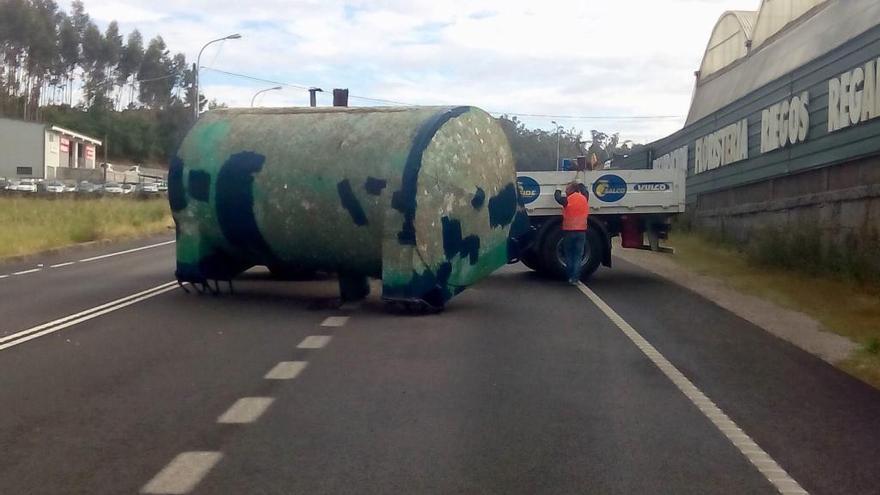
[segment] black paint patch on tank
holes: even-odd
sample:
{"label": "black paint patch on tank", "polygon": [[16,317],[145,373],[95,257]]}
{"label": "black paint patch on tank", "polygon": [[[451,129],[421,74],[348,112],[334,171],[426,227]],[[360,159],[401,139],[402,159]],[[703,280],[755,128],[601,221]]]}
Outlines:
{"label": "black paint patch on tank", "polygon": [[479,258],[480,237],[473,235],[463,238],[461,223],[459,220],[454,220],[444,216],[441,220],[442,226],[444,253],[447,260],[450,261],[457,256],[468,258],[471,265],[476,264]]}
{"label": "black paint patch on tank", "polygon": [[205,202],[209,202],[210,190],[210,176],[207,172],[200,170],[191,170],[189,173],[189,180],[188,185],[189,195],[195,199]]}
{"label": "black paint patch on tank", "polygon": [[345,179],[337,184],[337,188],[342,206],[348,211],[356,225],[361,226],[367,225],[368,221],[365,213],[361,205],[355,196],[351,187],[349,180]]}
{"label": "black paint patch on tank", "polygon": [[481,187],[477,187],[473,198],[471,202],[473,208],[477,210],[481,209],[485,202],[485,196],[486,198],[485,192]]}
{"label": "black paint patch on tank", "polygon": [[474,235],[463,238],[460,252],[463,257],[468,257],[471,265],[475,265],[479,261],[480,238]]}
{"label": "black paint patch on tank", "polygon": [[168,195],[170,208],[174,212],[178,212],[184,210],[187,206],[187,202],[183,180],[184,162],[177,156],[173,156],[170,161],[168,176]]}
{"label": "black paint patch on tank", "polygon": [[368,194],[376,196],[380,195],[387,184],[387,180],[371,177],[367,177],[365,184],[365,189]]}
{"label": "black paint patch on tank", "polygon": [[230,244],[256,258],[254,264],[271,265],[280,263],[261,234],[254,213],[254,196],[253,191],[254,175],[262,170],[265,160],[264,155],[246,151],[231,155],[221,168],[216,181],[216,203],[217,219],[222,233]]}
{"label": "black paint patch on tank", "polygon": [[416,245],[416,235],[414,221],[417,202],[417,185],[424,152],[439,129],[450,120],[463,114],[472,108],[465,106],[453,108],[433,116],[420,127],[413,140],[411,148],[406,161],[399,190],[394,192],[392,198],[392,207],[403,214],[404,218],[401,230],[398,234],[398,242],[403,245]]}
{"label": "black paint patch on tank", "polygon": [[490,198],[488,207],[489,209],[489,214],[490,228],[502,227],[510,224],[516,213],[518,204],[516,187],[512,183],[508,183],[496,196]]}
{"label": "black paint patch on tank", "polygon": [[462,241],[462,230],[460,221],[456,220],[452,220],[448,217],[443,217],[441,220],[442,225],[443,243],[445,256],[447,260],[451,260],[460,253]]}

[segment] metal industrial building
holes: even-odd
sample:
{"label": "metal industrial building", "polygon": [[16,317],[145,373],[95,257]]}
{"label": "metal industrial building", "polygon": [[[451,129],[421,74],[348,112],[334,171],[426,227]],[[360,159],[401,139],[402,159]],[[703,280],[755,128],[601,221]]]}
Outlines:
{"label": "metal industrial building", "polygon": [[100,140],[56,126],[10,119],[0,118],[0,177],[9,178],[66,179],[91,178],[101,171],[96,171],[96,147],[103,145]]}
{"label": "metal industrial building", "polygon": [[818,225],[830,240],[875,235],[880,227],[880,0],[764,0],[756,12],[733,11],[722,14],[711,36],[696,81],[691,107],[683,130],[650,144],[614,165],[626,168],[688,168],[687,192],[689,207],[697,224],[723,231],[726,235],[745,240],[753,229],[768,226]]}

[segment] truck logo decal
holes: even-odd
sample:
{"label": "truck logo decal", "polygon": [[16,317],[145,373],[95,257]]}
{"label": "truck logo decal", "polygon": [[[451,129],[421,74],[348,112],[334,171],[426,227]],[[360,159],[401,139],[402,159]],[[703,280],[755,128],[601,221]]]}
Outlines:
{"label": "truck logo decal", "polygon": [[517,182],[519,195],[523,204],[529,204],[537,200],[540,194],[540,186],[536,180],[527,176],[521,176],[517,178]]}
{"label": "truck logo decal", "polygon": [[634,185],[634,190],[638,192],[665,192],[670,190],[672,186],[668,183],[660,182],[646,182],[642,183],[638,183]]}
{"label": "truck logo decal", "polygon": [[593,193],[595,197],[604,202],[615,202],[620,200],[626,195],[627,189],[627,184],[625,180],[619,176],[611,174],[607,174],[600,177],[593,185]]}

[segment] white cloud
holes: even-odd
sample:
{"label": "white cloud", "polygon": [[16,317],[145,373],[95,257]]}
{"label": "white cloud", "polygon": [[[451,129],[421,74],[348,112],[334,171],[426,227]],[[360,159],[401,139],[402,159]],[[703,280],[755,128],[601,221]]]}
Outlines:
{"label": "white cloud", "polygon": [[[621,132],[626,137],[643,141],[659,138],[679,128],[688,109],[695,70],[699,64],[712,27],[723,10],[758,8],[760,0],[546,0],[541,2],[517,0],[351,0],[347,2],[311,0],[154,0],[148,4],[135,0],[86,0],[86,9],[100,24],[116,18],[126,31],[138,27],[148,38],[160,33],[173,51],[183,51],[192,62],[205,41],[238,31],[244,38],[215,45],[206,50],[201,64],[260,77],[310,86],[349,88],[353,94],[418,104],[472,104],[489,110],[513,113],[598,116],[675,115],[682,119],[657,121],[556,119],[567,126]],[[253,92],[272,85],[204,72],[201,80],[207,96],[235,106],[248,106]],[[262,105],[306,105],[308,93],[290,89],[261,96]],[[525,118],[527,124],[550,128],[550,118]]]}

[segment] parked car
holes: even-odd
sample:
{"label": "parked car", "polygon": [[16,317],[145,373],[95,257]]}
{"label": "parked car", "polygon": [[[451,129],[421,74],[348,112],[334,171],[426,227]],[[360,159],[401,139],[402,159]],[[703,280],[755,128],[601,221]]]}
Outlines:
{"label": "parked car", "polygon": [[151,182],[143,182],[138,184],[135,190],[137,193],[142,195],[157,194],[159,193],[159,187],[157,183]]}
{"label": "parked car", "polygon": [[77,190],[77,186],[75,181],[65,181],[64,184],[64,192],[70,193],[78,191]]}
{"label": "parked car", "polygon": [[4,178],[0,178],[0,190],[7,190],[12,182],[8,179]]}
{"label": "parked car", "polygon": [[65,192],[65,186],[63,182],[57,181],[47,181],[40,183],[40,189],[48,193],[52,193],[56,194]]}
{"label": "parked car", "polygon": [[87,194],[95,194],[101,192],[101,186],[92,183],[84,180],[79,183],[77,187],[77,192]]}
{"label": "parked car", "polygon": [[33,179],[21,179],[17,184],[13,190],[21,192],[37,193],[37,182]]}
{"label": "parked car", "polygon": [[163,181],[159,182],[157,187],[159,192],[167,192],[168,188],[167,183],[168,182]]}
{"label": "parked car", "polygon": [[122,185],[123,193],[124,194],[130,194],[134,192],[136,188],[136,185],[131,183],[126,183]]}
{"label": "parked car", "polygon": [[124,194],[124,190],[122,186],[118,183],[114,182],[108,182],[103,185],[103,192],[109,194],[120,194],[118,195]]}

